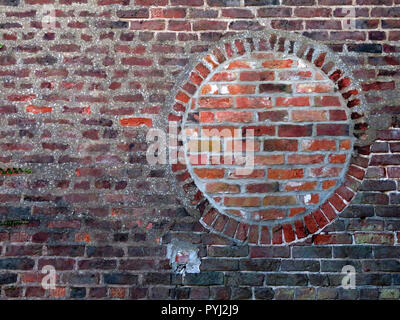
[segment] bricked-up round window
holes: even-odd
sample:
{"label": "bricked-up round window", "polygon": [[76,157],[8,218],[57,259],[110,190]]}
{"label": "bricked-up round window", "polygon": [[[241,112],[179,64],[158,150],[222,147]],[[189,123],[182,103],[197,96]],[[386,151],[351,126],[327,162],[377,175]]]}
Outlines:
{"label": "bricked-up round window", "polygon": [[[344,103],[333,82],[324,74],[314,66],[298,58],[280,53],[268,53],[252,52],[239,58],[227,61],[210,73],[192,99],[191,108],[183,121],[186,137],[185,144],[189,170],[197,185],[216,208],[228,215],[234,215],[247,220],[264,221],[287,219],[299,214],[306,214],[315,210],[328,198],[343,179],[350,158],[352,142],[350,135],[350,128]],[[240,150],[247,156],[254,156],[254,169],[243,172],[246,165],[240,158]],[[254,142],[245,139],[248,129],[254,129]]]}
{"label": "bricked-up round window", "polygon": [[[169,119],[181,119],[186,165],[186,172],[179,175],[180,180],[185,180],[190,175],[199,191],[193,199],[204,212],[201,221],[206,228],[241,241],[247,240],[253,243],[289,243],[319,231],[336,217],[348,204],[358,187],[354,180],[362,180],[365,170],[352,164],[361,162],[354,157],[354,143],[359,134],[356,129],[368,125],[353,124],[364,117],[351,109],[360,103],[357,89],[351,88],[352,81],[342,70],[336,69],[335,62],[327,61],[327,52],[314,50],[306,45],[295,47],[293,41],[289,43],[272,35],[270,39],[233,41],[207,55],[191,74],[189,80],[177,94],[174,109],[181,113],[180,117],[173,116]],[[246,160],[251,157],[250,165]]]}

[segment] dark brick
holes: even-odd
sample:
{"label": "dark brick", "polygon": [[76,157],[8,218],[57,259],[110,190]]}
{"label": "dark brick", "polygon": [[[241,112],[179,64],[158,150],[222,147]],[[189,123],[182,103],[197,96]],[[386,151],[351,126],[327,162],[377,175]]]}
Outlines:
{"label": "dark brick", "polygon": [[348,45],[348,50],[351,51],[366,53],[382,53],[382,45],[380,44],[359,44],[355,45]]}
{"label": "dark brick", "polygon": [[27,258],[5,258],[1,259],[0,260],[0,269],[11,270],[32,270],[35,263],[33,259]]}
{"label": "dark brick", "polygon": [[336,258],[341,258],[360,259],[365,259],[372,258],[372,247],[366,246],[342,246],[338,247],[333,247],[333,257]]}
{"label": "dark brick", "polygon": [[223,273],[219,272],[204,272],[200,273],[194,273],[188,274],[185,276],[184,283],[187,285],[201,285],[205,286],[214,285],[222,285],[224,281],[224,277]]}
{"label": "dark brick", "polygon": [[385,205],[389,203],[389,199],[388,195],[380,193],[369,193],[366,192],[362,193],[358,193],[354,199],[353,202],[355,204],[370,204]]}
{"label": "dark brick", "polygon": [[264,276],[263,274],[255,273],[241,273],[238,275],[239,283],[240,285],[251,286],[263,286]]}
{"label": "dark brick", "polygon": [[244,300],[251,299],[252,295],[252,291],[251,288],[247,288],[243,287],[244,288],[232,288],[232,292],[231,299],[234,300]]}
{"label": "dark brick", "polygon": [[364,180],[361,186],[360,190],[367,191],[385,191],[396,190],[396,185],[395,181],[385,180]]}
{"label": "dark brick", "polygon": [[252,246],[250,249],[250,257],[253,258],[286,258],[290,257],[290,248],[287,246],[282,246],[264,247]]}
{"label": "dark brick", "polygon": [[394,217],[398,218],[399,216],[399,207],[397,206],[379,206],[375,208],[376,215],[382,217]]}
{"label": "dark brick", "polygon": [[248,246],[210,246],[208,249],[208,254],[209,256],[218,257],[247,257],[249,253],[249,249]]}
{"label": "dark brick", "polygon": [[208,259],[203,259],[199,269],[202,271],[231,271],[238,270],[239,265],[239,261],[235,259],[231,259],[211,258],[206,258]]}
{"label": "dark brick", "polygon": [[254,291],[254,295],[256,299],[265,300],[271,300],[273,299],[275,294],[273,289],[271,288],[255,288]]}
{"label": "dark brick", "polygon": [[354,267],[356,271],[357,272],[361,272],[361,265],[360,261],[356,260],[338,260],[334,259],[336,260],[321,260],[321,272],[341,272],[342,268],[346,265],[350,265]]}
{"label": "dark brick", "polygon": [[279,5],[279,0],[245,0],[245,6],[257,6],[274,5]]}
{"label": "dark brick", "polygon": [[90,257],[122,257],[124,254],[122,248],[114,247],[110,246],[100,247],[93,247],[89,246],[91,247],[87,247],[87,256]]}
{"label": "dark brick", "polygon": [[18,6],[20,2],[20,0],[0,0],[0,5],[5,6]]}

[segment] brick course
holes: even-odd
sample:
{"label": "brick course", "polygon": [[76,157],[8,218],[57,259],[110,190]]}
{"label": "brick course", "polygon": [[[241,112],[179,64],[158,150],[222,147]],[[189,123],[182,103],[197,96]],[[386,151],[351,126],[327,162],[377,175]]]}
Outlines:
{"label": "brick course", "polygon": [[[400,290],[398,254],[400,198],[399,173],[400,157],[399,80],[399,1],[265,0],[189,0],[117,0],[79,1],[3,0],[0,16],[0,81],[1,92],[0,177],[0,299],[7,299],[351,299],[398,299]],[[259,165],[251,174],[249,183],[229,166],[211,167],[183,163],[161,166],[148,165],[146,134],[152,128],[166,129],[167,120],[181,122],[193,96],[200,113],[193,109],[190,119],[204,128],[223,127],[230,131],[239,127],[253,127],[257,134],[255,148]],[[166,258],[167,246],[174,238],[189,242],[199,249],[200,273],[175,274]],[[57,271],[56,290],[44,290],[41,286],[43,265],[53,265]],[[357,273],[355,290],[341,289],[343,265],[353,265]],[[223,215],[199,189],[197,178],[202,181],[217,203],[223,203],[231,211]],[[52,29],[42,20],[44,4],[54,5],[56,20]],[[355,9],[356,20],[353,30],[347,26],[349,8]],[[251,224],[255,219],[285,222],[276,224]],[[255,208],[245,220],[238,208]],[[13,167],[33,170],[14,173],[5,169]],[[246,201],[237,201],[238,190],[247,194]],[[273,156],[263,153],[273,149]]]}

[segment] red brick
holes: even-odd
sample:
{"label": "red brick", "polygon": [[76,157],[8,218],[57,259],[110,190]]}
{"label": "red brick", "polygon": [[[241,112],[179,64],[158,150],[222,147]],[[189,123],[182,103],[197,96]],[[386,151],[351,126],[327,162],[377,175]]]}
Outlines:
{"label": "red brick", "polygon": [[333,194],[328,200],[337,210],[337,211],[341,212],[346,206],[346,205],[342,199],[336,194]]}
{"label": "red brick", "polygon": [[318,168],[311,168],[310,171],[311,176],[316,177],[338,177],[340,173],[342,170],[342,168],[336,167],[322,167]]}
{"label": "red brick", "polygon": [[282,236],[282,226],[274,226],[272,232],[272,243],[275,244],[282,244],[283,241]]}
{"label": "red brick", "polygon": [[278,191],[278,185],[275,183],[262,183],[258,184],[251,184],[246,186],[246,191],[252,193],[262,193],[273,192]]}
{"label": "red brick", "polygon": [[271,240],[269,230],[267,226],[262,226],[261,229],[261,233],[260,244],[270,244],[271,242]]}
{"label": "red brick", "polygon": [[322,182],[322,188],[325,190],[329,189],[336,185],[337,181],[335,180],[326,180]]}
{"label": "red brick", "polygon": [[333,208],[329,203],[327,200],[321,207],[321,209],[325,216],[331,221],[336,218],[337,215],[336,214]]}
{"label": "red brick", "polygon": [[347,115],[345,111],[343,110],[329,110],[329,119],[332,121],[342,121],[347,120]]}
{"label": "red brick", "polygon": [[313,239],[313,243],[317,245],[332,244],[351,244],[352,242],[352,236],[349,234],[317,234]]}
{"label": "red brick", "polygon": [[251,64],[250,64],[246,61],[239,60],[235,60],[229,64],[227,68],[228,70],[241,69],[252,69]]}
{"label": "red brick", "polygon": [[329,162],[332,163],[345,163],[346,161],[346,155],[338,154],[333,154],[329,156]]}
{"label": "red brick", "polygon": [[210,112],[200,112],[200,122],[205,123],[210,123],[214,122],[214,113]]}

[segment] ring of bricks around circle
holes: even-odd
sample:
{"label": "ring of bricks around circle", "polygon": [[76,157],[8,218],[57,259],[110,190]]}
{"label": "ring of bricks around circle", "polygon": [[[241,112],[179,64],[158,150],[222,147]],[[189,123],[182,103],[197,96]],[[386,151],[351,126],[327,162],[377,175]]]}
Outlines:
{"label": "ring of bricks around circle", "polygon": [[[349,205],[362,181],[369,163],[370,145],[361,146],[354,144],[353,152],[347,170],[344,175],[343,182],[317,210],[302,216],[294,216],[291,221],[279,222],[279,219],[272,225],[231,216],[221,212],[214,207],[194,182],[187,166],[183,164],[172,164],[172,170],[184,191],[190,205],[198,210],[201,216],[200,222],[206,229],[239,243],[244,242],[262,245],[277,245],[298,242],[320,232],[328,225]],[[332,54],[329,50],[309,41],[298,41],[292,36],[279,34],[273,32],[264,34],[260,37],[252,37],[230,40],[212,50],[202,58],[200,62],[195,66],[184,84],[179,87],[174,97],[173,111],[168,116],[168,121],[177,121],[182,130],[185,115],[191,107],[191,100],[210,74],[222,63],[236,59],[246,54],[254,52],[261,52],[291,55],[307,62],[314,66],[328,76],[335,85],[351,113],[351,118],[353,125],[352,133],[355,138],[361,140],[368,127],[364,114],[354,110],[362,103],[362,97],[358,88],[350,73],[338,64],[335,59],[328,59]]]}

